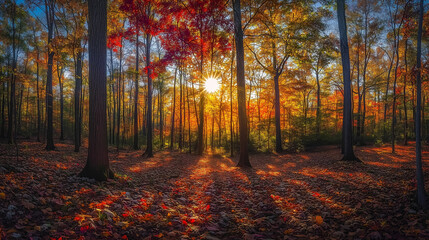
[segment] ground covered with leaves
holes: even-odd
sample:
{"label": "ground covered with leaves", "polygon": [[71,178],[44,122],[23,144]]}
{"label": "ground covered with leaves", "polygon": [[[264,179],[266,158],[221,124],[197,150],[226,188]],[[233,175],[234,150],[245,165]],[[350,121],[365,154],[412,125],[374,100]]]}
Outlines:
{"label": "ground covered with leaves", "polygon": [[[116,179],[100,183],[76,176],[86,162],[86,149],[82,149],[81,153],[75,153],[71,144],[57,144],[57,151],[46,152],[42,144],[34,142],[21,142],[19,146],[19,158],[14,148],[5,144],[0,144],[0,239],[220,239],[429,239],[429,216],[415,206],[415,187],[414,146],[397,146],[397,154],[390,153],[390,147],[358,147],[355,153],[364,163],[340,162],[341,156],[338,147],[328,147],[312,152],[285,155],[261,154],[251,156],[252,170],[235,169],[236,160],[219,155],[196,156],[178,152],[158,152],[153,159],[143,159],[140,151],[110,150],[111,167],[117,175]],[[423,153],[425,167],[429,162],[428,148]],[[426,184],[428,187],[429,169],[425,168]]]}

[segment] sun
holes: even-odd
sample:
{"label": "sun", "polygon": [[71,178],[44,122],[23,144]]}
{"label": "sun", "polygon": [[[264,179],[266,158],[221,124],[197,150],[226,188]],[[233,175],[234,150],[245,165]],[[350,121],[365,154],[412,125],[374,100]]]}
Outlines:
{"label": "sun", "polygon": [[208,77],[205,82],[204,87],[206,92],[213,93],[219,90],[220,86],[219,81],[217,78],[213,77]]}

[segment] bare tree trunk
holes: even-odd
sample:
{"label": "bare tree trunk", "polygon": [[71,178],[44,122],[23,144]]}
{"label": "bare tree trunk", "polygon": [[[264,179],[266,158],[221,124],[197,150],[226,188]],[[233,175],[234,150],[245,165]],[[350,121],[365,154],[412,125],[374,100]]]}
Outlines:
{"label": "bare tree trunk", "polygon": [[234,155],[234,151],[233,132],[233,97],[232,93],[233,83],[233,70],[235,54],[235,45],[236,44],[232,43],[233,49],[232,48],[231,64],[231,68],[230,87],[230,156],[233,157]]}
{"label": "bare tree trunk", "polygon": [[63,87],[63,83],[62,79],[63,73],[63,68],[60,68],[59,63],[59,61],[57,61],[57,71],[59,83],[60,91],[60,140],[64,140],[64,104]]}
{"label": "bare tree trunk", "polygon": [[180,86],[178,87],[180,88],[179,93],[179,130],[179,149],[182,150],[183,146],[183,129],[182,125],[183,123],[182,119],[183,117],[182,112],[182,108],[184,111],[183,102],[183,94],[182,75],[182,69],[180,69],[179,74],[180,74],[179,83]]}
{"label": "bare tree trunk", "polygon": [[143,155],[148,158],[154,157],[153,156],[153,139],[152,118],[152,81],[151,72],[152,72],[150,68],[150,56],[151,36],[148,34],[146,34],[146,66],[147,70],[148,86],[147,108],[147,146],[145,151]]}
{"label": "bare tree trunk", "polygon": [[353,150],[352,133],[352,126],[351,95],[351,90],[350,67],[349,52],[347,36],[347,29],[345,13],[345,0],[337,0],[337,8],[338,22],[340,35],[341,51],[343,72],[344,92],[344,116],[343,121],[344,143],[344,156],[342,160],[349,161],[358,161],[358,158],[354,154]]}
{"label": "bare tree trunk", "polygon": [[281,135],[280,116],[280,99],[279,80],[279,74],[276,73],[274,77],[275,97],[275,118],[276,138],[276,152],[278,153],[282,152],[282,140]]}
{"label": "bare tree trunk", "polygon": [[134,123],[133,129],[134,137],[133,147],[134,151],[139,149],[138,140],[138,106],[139,86],[138,80],[139,76],[139,32],[137,29],[136,34],[136,54],[135,73],[135,83],[134,110],[134,117],[133,115]]}
{"label": "bare tree trunk", "polygon": [[[53,138],[53,90],[52,86],[53,60],[54,54],[53,49],[49,47],[48,58],[47,74],[46,91],[46,101],[47,123],[47,144],[45,149],[49,151],[55,149]],[[53,36],[54,16],[54,0],[45,0],[45,9],[47,18],[48,34],[48,46],[51,46]]]}
{"label": "bare tree trunk", "polygon": [[[399,36],[396,36],[395,38],[396,44],[396,62],[394,74],[393,93],[393,101],[392,112],[392,116],[391,135],[392,133],[391,141],[392,153],[395,153],[395,135],[396,115],[396,100],[397,98],[396,93],[397,77],[397,73],[399,64]],[[399,28],[398,30],[398,35],[399,33]],[[398,38],[397,41],[396,38],[397,38]]]}
{"label": "bare tree trunk", "polygon": [[37,100],[36,98],[37,104],[37,141],[40,142],[40,134],[41,122],[40,103],[40,99],[39,80],[39,63],[40,53],[38,49],[37,50],[36,69],[36,84]]}
{"label": "bare tree trunk", "polygon": [[119,61],[119,70],[117,88],[118,97],[117,104],[117,124],[116,143],[117,151],[119,151],[120,141],[120,133],[121,113],[121,89],[123,92],[123,89],[121,85],[122,83],[122,58],[123,54],[122,43],[122,37],[121,40],[120,52]]}
{"label": "bare tree trunk", "polygon": [[193,152],[192,151],[192,142],[191,129],[191,125],[190,110],[191,110],[190,106],[189,95],[189,90],[187,82],[186,84],[186,93],[188,101],[187,100],[188,118],[188,137],[189,153]]}
{"label": "bare tree trunk", "polygon": [[76,55],[77,55],[76,59],[75,78],[75,83],[74,104],[75,102],[74,111],[74,147],[75,145],[74,151],[79,153],[81,142],[81,108],[80,104],[82,91],[82,52],[79,50]]}
{"label": "bare tree trunk", "polygon": [[416,169],[417,191],[417,198],[419,206],[425,209],[427,208],[426,197],[426,193],[424,183],[424,179],[421,156],[421,118],[420,114],[421,108],[421,41],[422,35],[423,13],[424,10],[423,5],[423,0],[420,0],[419,23],[418,27],[417,50],[417,82],[417,95],[416,118]]}
{"label": "bare tree trunk", "polygon": [[[173,100],[172,111],[171,125],[170,140],[170,150],[173,150],[174,148],[174,134],[175,116],[175,112],[176,104],[175,106],[176,100],[176,84],[177,72],[177,68],[176,66],[175,72],[173,86],[173,97],[172,102]],[[179,114],[181,115],[181,113]],[[181,116],[179,117],[181,118]],[[180,101],[181,103],[181,100]]]}
{"label": "bare tree trunk", "polygon": [[88,156],[86,165],[79,176],[93,178],[99,181],[103,181],[115,177],[109,166],[108,152],[107,135],[106,102],[106,68],[107,60],[106,56],[107,32],[107,0],[89,0],[88,3],[89,18],[88,22],[89,42],[89,89],[90,93],[89,106],[89,139]]}
{"label": "bare tree trunk", "polygon": [[237,90],[238,106],[240,138],[240,158],[237,166],[242,167],[251,167],[248,154],[248,134],[247,125],[246,106],[246,102],[244,64],[244,57],[243,34],[243,30],[241,24],[241,11],[240,0],[233,0],[234,24],[235,39],[237,60],[236,62],[237,80]]}
{"label": "bare tree trunk", "polygon": [[407,80],[408,70],[407,57],[408,39],[406,39],[405,42],[404,56],[405,68],[403,92],[403,96],[404,114],[404,145],[408,145],[408,122],[407,107],[406,94]]}
{"label": "bare tree trunk", "polygon": [[15,93],[15,82],[16,72],[15,74],[17,62],[16,57],[17,59],[16,52],[16,44],[15,39],[16,34],[15,23],[16,8],[16,4],[17,3],[13,2],[12,27],[12,74],[10,80],[10,92],[8,111],[8,129],[7,133],[8,143],[10,144],[14,144],[15,137],[14,125],[14,121],[12,120],[16,118],[16,106],[15,102],[16,98]]}

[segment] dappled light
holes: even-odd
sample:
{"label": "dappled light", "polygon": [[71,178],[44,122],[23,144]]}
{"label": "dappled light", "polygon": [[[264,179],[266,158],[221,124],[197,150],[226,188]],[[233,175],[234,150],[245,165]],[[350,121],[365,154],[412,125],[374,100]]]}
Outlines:
{"label": "dappled light", "polygon": [[[251,157],[255,170],[245,170],[235,167],[235,159],[216,156],[194,156],[181,153],[160,152],[150,159],[143,159],[133,152],[111,152],[112,167],[117,173],[118,181],[109,181],[102,184],[68,175],[67,171],[77,172],[84,159],[82,153],[72,162],[69,157],[51,152],[42,154],[25,162],[19,161],[21,170],[13,170],[1,176],[0,192],[4,193],[2,201],[2,206],[15,232],[23,236],[37,236],[41,232],[49,232],[50,236],[57,238],[84,236],[90,238],[167,238],[208,236],[212,238],[240,238],[244,236],[256,238],[277,238],[284,235],[295,237],[310,235],[322,237],[340,233],[348,236],[364,237],[374,232],[394,234],[398,236],[419,236],[409,228],[397,228],[398,224],[417,221],[411,228],[420,231],[422,215],[407,207],[408,199],[401,196],[414,187],[412,175],[413,169],[412,146],[400,148],[401,152],[397,154],[386,153],[383,147],[360,147],[356,154],[365,161],[357,168],[350,164],[338,162],[340,155],[336,149],[324,152],[276,155],[256,155]],[[38,148],[38,144],[28,142],[22,154],[26,156]],[[14,195],[21,192],[37,198],[25,198],[10,202]],[[24,222],[17,217],[25,215],[34,221]],[[71,150],[71,145],[63,145],[61,150]],[[41,162],[45,163],[38,168],[33,167]],[[23,210],[19,213],[12,205]],[[26,231],[27,227],[38,231]],[[391,217],[385,218],[382,211]],[[428,158],[424,155],[424,161],[429,162]],[[61,222],[56,221],[57,216],[61,218]],[[33,215],[40,211],[41,216]],[[57,229],[53,233],[48,229]],[[401,165],[398,172],[397,164]]]}

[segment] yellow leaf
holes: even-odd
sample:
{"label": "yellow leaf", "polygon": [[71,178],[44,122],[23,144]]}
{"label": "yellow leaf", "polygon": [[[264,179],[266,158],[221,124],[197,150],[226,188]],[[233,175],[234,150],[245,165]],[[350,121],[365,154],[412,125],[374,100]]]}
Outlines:
{"label": "yellow leaf", "polygon": [[0,194],[0,198],[3,199],[5,199],[6,196],[5,193],[1,192]]}
{"label": "yellow leaf", "polygon": [[318,225],[321,225],[323,222],[323,218],[320,216],[316,216],[315,220]]}

